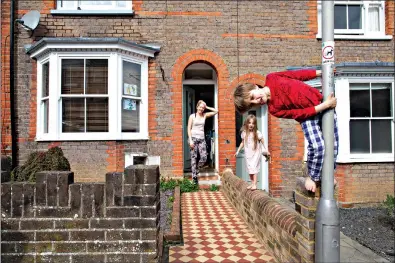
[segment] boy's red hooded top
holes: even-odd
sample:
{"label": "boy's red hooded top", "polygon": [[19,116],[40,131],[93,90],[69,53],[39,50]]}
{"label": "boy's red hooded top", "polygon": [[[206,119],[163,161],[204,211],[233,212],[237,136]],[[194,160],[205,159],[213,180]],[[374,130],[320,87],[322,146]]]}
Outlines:
{"label": "boy's red hooded top", "polygon": [[317,77],[316,70],[294,70],[296,71],[277,72],[268,74],[266,78],[266,86],[270,88],[271,97],[268,103],[269,112],[276,117],[283,118],[294,119],[299,122],[302,122],[308,118],[317,114],[315,110],[315,106],[321,103],[323,98],[320,92],[316,89],[311,87],[303,82]]}

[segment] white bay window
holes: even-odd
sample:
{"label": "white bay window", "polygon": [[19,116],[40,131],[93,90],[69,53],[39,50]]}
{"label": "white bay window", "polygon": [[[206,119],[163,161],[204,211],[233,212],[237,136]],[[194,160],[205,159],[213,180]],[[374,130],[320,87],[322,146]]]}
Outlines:
{"label": "white bay window", "polygon": [[[385,36],[385,0],[373,0],[369,1],[363,0],[334,0],[334,34],[335,39],[391,39],[393,36]],[[322,33],[322,1],[318,0],[317,5],[318,3],[318,32],[317,37],[321,39]]]}
{"label": "white bay window", "polygon": [[148,139],[148,57],[153,56],[158,50],[149,47],[126,42],[113,39],[107,44],[97,43],[84,46],[79,45],[51,43],[37,44],[28,51],[32,57],[37,58],[37,86],[37,140],[121,140]]}

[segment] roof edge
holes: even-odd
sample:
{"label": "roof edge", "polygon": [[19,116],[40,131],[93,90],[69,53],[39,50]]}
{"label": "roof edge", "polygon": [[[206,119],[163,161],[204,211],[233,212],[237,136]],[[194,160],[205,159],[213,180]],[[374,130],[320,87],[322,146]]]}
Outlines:
{"label": "roof edge", "polygon": [[126,40],[122,38],[94,38],[84,37],[66,38],[62,37],[58,38],[56,37],[52,38],[44,37],[37,42],[30,46],[26,47],[25,53],[30,55],[34,53],[41,48],[48,44],[119,44],[124,45],[128,47],[140,49],[150,52],[154,54],[160,51],[160,46],[156,44],[157,45],[145,44],[138,44],[134,42]]}

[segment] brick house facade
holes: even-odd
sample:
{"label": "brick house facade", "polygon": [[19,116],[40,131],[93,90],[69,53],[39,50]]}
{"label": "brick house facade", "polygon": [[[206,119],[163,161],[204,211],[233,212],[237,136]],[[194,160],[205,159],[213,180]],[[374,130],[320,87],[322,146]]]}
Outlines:
{"label": "brick house facade", "polygon": [[[235,168],[236,130],[236,117],[231,95],[234,87],[240,82],[249,81],[263,86],[266,75],[271,72],[284,70],[290,66],[302,67],[321,65],[321,45],[319,20],[320,0],[293,1],[168,1],[140,0],[126,1],[125,5],[114,11],[107,7],[92,11],[82,6],[81,10],[75,10],[76,6],[62,7],[62,1],[51,0],[17,1],[15,15],[19,18],[30,10],[38,10],[41,15],[39,25],[32,35],[20,26],[16,26],[15,41],[15,82],[18,149],[18,163],[23,162],[31,151],[47,149],[56,145],[60,146],[69,160],[77,181],[103,181],[107,171],[123,171],[125,164],[125,154],[160,157],[161,174],[165,176],[183,176],[183,112],[183,73],[189,65],[202,62],[211,66],[215,70],[217,83],[218,133],[218,154],[217,167],[220,173],[226,167]],[[94,139],[38,140],[38,101],[38,85],[43,82],[38,79],[40,67],[37,59],[26,53],[26,47],[30,47],[44,38],[72,39],[79,38],[113,38],[136,43],[139,50],[156,45],[161,49],[150,56],[143,56],[147,64],[146,74],[140,74],[146,78],[147,110],[147,138],[125,139]],[[339,183],[339,200],[345,204],[378,202],[394,191],[394,146],[391,147],[390,157],[354,160],[346,158],[339,165],[336,173]],[[268,141],[273,160],[269,167],[269,191],[274,196],[290,196],[295,186],[295,177],[303,175],[304,166],[303,159],[305,148],[303,134],[297,122],[268,116]],[[373,36],[363,32],[358,34],[341,33],[336,39],[336,63],[351,62],[394,62],[394,16],[395,2],[383,0],[377,8],[381,33]],[[11,150],[9,83],[9,54],[10,0],[4,0],[1,5],[2,55],[1,116],[2,154],[9,155]],[[385,75],[392,78],[390,96],[394,96],[393,71]],[[394,126],[390,124],[392,144],[394,140]],[[362,68],[361,78],[365,77]],[[52,50],[52,55],[59,51]]]}

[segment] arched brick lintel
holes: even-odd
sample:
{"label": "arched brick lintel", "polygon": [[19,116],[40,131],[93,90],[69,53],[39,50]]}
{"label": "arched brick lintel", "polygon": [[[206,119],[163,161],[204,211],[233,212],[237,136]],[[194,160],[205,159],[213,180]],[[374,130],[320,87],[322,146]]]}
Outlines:
{"label": "arched brick lintel", "polygon": [[235,146],[234,133],[235,125],[234,106],[232,101],[228,95],[229,87],[229,73],[226,65],[223,59],[217,54],[211,51],[203,49],[196,49],[188,52],[180,56],[176,61],[173,67],[171,75],[173,80],[172,85],[172,99],[173,131],[172,141],[173,147],[173,153],[172,160],[174,176],[183,176],[183,145],[182,141],[183,135],[182,110],[182,76],[185,69],[190,65],[194,63],[200,62],[209,64],[217,72],[217,86],[219,118],[218,124],[219,144],[219,160],[220,172],[225,168],[229,167],[235,169],[235,160],[232,158]]}
{"label": "arched brick lintel", "polygon": [[265,85],[265,80],[266,80],[265,76],[259,74],[253,73],[249,73],[242,75],[232,81],[230,85],[231,90],[235,89],[237,85],[244,83],[252,83],[256,85],[258,85],[262,87]]}

